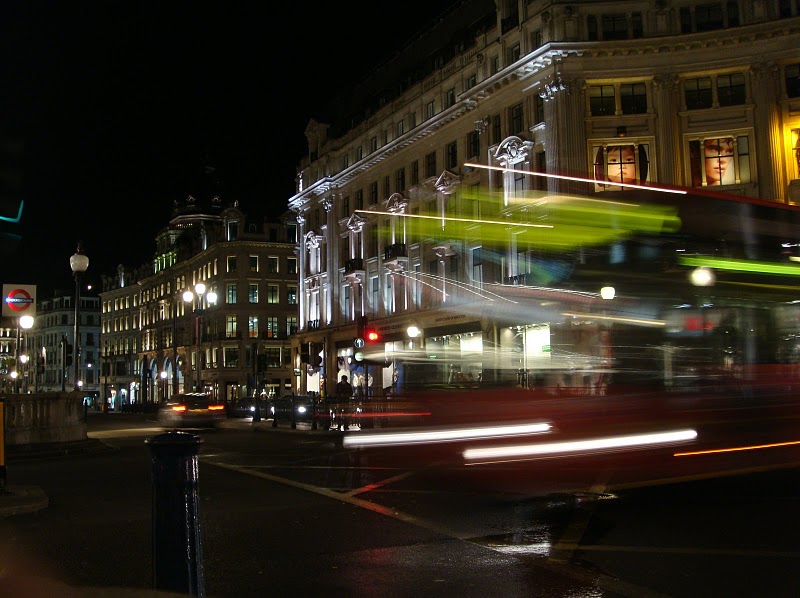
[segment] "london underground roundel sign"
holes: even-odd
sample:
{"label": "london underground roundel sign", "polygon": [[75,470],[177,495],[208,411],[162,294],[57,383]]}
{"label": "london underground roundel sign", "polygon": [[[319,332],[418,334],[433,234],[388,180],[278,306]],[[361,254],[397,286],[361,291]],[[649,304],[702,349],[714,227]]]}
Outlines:
{"label": "london underground roundel sign", "polygon": [[35,296],[35,287],[28,285],[4,285],[3,292],[4,296],[3,315],[15,317],[25,315],[34,315],[36,311]]}

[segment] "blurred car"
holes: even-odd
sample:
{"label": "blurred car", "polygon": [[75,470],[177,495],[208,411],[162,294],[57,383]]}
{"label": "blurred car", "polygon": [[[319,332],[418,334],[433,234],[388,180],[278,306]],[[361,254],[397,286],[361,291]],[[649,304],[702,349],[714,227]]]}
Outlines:
{"label": "blurred car", "polygon": [[315,405],[312,404],[313,398],[305,395],[295,396],[288,395],[281,397],[276,397],[269,400],[269,410],[264,417],[273,418],[279,421],[309,422],[312,421],[312,415]]}
{"label": "blurred car", "polygon": [[160,406],[158,414],[158,422],[165,427],[213,427],[227,417],[224,402],[212,400],[208,395],[201,393],[185,393],[175,395],[171,401]]}
{"label": "blurred car", "polygon": [[[255,413],[255,399],[252,397],[247,397],[237,400],[232,407],[230,412],[232,417],[253,417]],[[266,418],[269,412],[269,405],[267,400],[263,399],[259,399],[258,403],[260,418]]]}

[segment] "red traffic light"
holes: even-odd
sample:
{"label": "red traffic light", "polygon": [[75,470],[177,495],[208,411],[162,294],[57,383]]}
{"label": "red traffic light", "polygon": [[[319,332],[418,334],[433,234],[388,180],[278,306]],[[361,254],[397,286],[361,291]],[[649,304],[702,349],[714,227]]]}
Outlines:
{"label": "red traffic light", "polygon": [[365,338],[367,342],[375,342],[380,340],[380,335],[377,331],[373,329],[368,329],[365,334]]}

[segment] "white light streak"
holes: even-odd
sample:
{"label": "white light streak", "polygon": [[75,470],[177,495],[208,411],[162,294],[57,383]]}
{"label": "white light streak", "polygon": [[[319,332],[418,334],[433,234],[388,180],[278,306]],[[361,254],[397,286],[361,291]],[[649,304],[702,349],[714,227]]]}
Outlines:
{"label": "white light streak", "polygon": [[603,185],[657,191],[676,194],[687,194],[687,191],[675,189],[660,188],[656,187],[626,183],[610,182],[599,180],[586,178],[552,174],[493,166],[474,163],[465,163],[465,166],[508,172],[518,173],[528,175],[567,180]]}
{"label": "white light streak", "polygon": [[512,446],[475,448],[463,451],[463,457],[469,461],[482,459],[491,460],[549,455],[599,452],[611,449],[626,448],[685,442],[695,440],[698,433],[692,429],[667,432],[619,436],[582,440]]}
{"label": "white light streak", "polygon": [[497,438],[546,433],[551,432],[551,425],[547,423],[527,423],[523,424],[469,428],[457,428],[433,430],[425,430],[385,433],[361,434],[345,437],[342,442],[345,447],[357,447],[426,444],[453,442],[468,440]]}

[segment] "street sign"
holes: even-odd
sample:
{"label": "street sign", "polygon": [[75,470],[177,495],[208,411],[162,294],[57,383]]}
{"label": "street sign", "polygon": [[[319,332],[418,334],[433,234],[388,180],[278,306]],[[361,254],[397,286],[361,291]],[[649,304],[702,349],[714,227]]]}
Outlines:
{"label": "street sign", "polygon": [[364,347],[365,345],[365,340],[362,338],[356,338],[354,341],[354,346],[356,349],[360,349]]}
{"label": "street sign", "polygon": [[3,298],[2,315],[5,317],[19,317],[25,315],[36,316],[36,285],[23,285],[3,284]]}

